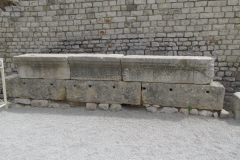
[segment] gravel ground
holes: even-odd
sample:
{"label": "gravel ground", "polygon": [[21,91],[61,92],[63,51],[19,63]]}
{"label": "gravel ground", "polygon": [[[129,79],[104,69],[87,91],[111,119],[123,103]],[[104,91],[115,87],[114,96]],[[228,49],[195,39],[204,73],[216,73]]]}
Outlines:
{"label": "gravel ground", "polygon": [[240,159],[240,122],[231,118],[223,120],[209,117],[193,116],[185,116],[180,113],[172,114],[146,112],[141,108],[136,108],[124,107],[122,111],[118,112],[102,111],[89,111],[84,108],[54,109],[46,108],[34,108],[27,107],[23,108],[3,110],[0,114],[0,160],[40,160],[44,159],[51,160],[66,159],[70,160],[83,159],[100,159],[104,160],[109,159],[113,160],[142,159],[190,159],[209,160],[207,159],[227,160],[231,159],[235,160]]}

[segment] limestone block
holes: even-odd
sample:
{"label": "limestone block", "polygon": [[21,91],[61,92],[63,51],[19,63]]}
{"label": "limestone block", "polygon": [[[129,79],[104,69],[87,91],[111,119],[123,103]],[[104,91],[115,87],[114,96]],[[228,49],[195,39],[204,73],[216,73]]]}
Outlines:
{"label": "limestone block", "polygon": [[86,109],[88,110],[95,111],[97,107],[97,104],[95,103],[86,103]]}
{"label": "limestone block", "polygon": [[185,108],[182,108],[178,111],[185,115],[189,115],[189,110]]}
{"label": "limestone block", "polygon": [[210,111],[206,110],[202,110],[198,112],[200,113],[199,114],[200,116],[211,117],[213,116],[213,113]]}
{"label": "limestone block", "polygon": [[46,100],[32,100],[31,102],[31,106],[34,107],[40,107],[41,108],[48,107],[48,101]]}
{"label": "limestone block", "polygon": [[149,112],[155,113],[158,112],[158,108],[153,106],[150,106],[146,107],[146,110]]}
{"label": "limestone block", "polygon": [[233,112],[234,116],[234,118],[238,120],[239,118],[240,120],[240,92],[237,92],[233,94],[231,105],[231,108]]}
{"label": "limestone block", "polygon": [[193,115],[198,115],[198,110],[196,109],[192,109],[191,111],[190,109],[190,114]]}
{"label": "limestone block", "polygon": [[122,58],[121,63],[122,63],[123,79],[125,81],[132,81],[153,82],[176,83],[204,84],[208,84],[211,83],[214,76],[214,59],[209,57],[184,56],[153,56],[129,55],[131,56],[126,56]]}
{"label": "limestone block", "polygon": [[213,114],[214,118],[218,118],[218,112],[213,112]]}
{"label": "limestone block", "polygon": [[164,108],[160,109],[160,113],[164,113],[171,114],[179,112],[178,111],[178,109],[173,107],[162,107]]}
{"label": "limestone block", "polygon": [[6,78],[6,88],[8,97],[15,98],[35,99],[40,99],[47,100],[45,99],[54,100],[65,100],[65,80],[45,79],[22,79],[16,75],[12,75],[7,77]]}
{"label": "limestone block", "polygon": [[221,119],[225,118],[229,118],[230,117],[229,112],[224,109],[223,108],[220,112],[220,118],[223,118]]}
{"label": "limestone block", "polygon": [[219,83],[217,82],[213,82],[209,85],[205,85],[183,84],[179,84],[157,83],[144,83],[146,82],[142,83],[142,102],[148,104],[158,104],[162,106],[169,106],[186,108],[190,106],[190,107],[198,109],[221,110],[223,107],[223,103],[225,90],[223,86]]}
{"label": "limestone block", "polygon": [[78,55],[73,55],[69,56],[69,60],[71,71],[71,79],[90,80],[108,80],[119,81],[122,79],[121,70],[121,57],[123,57],[123,55],[119,54],[76,54]]}
{"label": "limestone block", "polygon": [[14,99],[14,103],[19,104],[25,104],[26,105],[31,104],[30,99],[24,99],[16,98],[18,99]]}
{"label": "limestone block", "polygon": [[67,100],[69,101],[88,102],[98,103],[102,103],[115,104],[113,103],[122,104],[128,104],[139,105],[141,101],[141,83],[139,82],[125,82],[119,81],[121,82],[113,81],[91,81],[71,80],[67,80],[66,83]]}
{"label": "limestone block", "polygon": [[68,55],[64,54],[28,54],[24,55],[16,56],[14,58],[14,62],[18,67],[18,73],[21,78],[42,78],[63,79],[70,79],[70,67],[68,63]]}
{"label": "limestone block", "polygon": [[106,111],[109,109],[109,104],[99,104],[98,107],[100,109]]}
{"label": "limestone block", "polygon": [[115,112],[123,110],[122,109],[122,105],[120,104],[111,104],[109,110]]}

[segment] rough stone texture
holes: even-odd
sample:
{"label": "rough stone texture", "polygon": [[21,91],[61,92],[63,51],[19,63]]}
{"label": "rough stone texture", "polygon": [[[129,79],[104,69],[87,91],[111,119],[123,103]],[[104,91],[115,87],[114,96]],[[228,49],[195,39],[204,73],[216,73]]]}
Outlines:
{"label": "rough stone texture", "polygon": [[97,107],[97,104],[95,103],[86,103],[86,109],[88,110],[95,111]]}
{"label": "rough stone texture", "polygon": [[109,104],[99,104],[98,107],[100,109],[106,111],[109,109]]}
{"label": "rough stone texture", "polygon": [[67,55],[61,54],[26,54],[28,55],[24,55],[16,56],[14,58],[14,62],[18,67],[18,73],[21,78],[43,78],[62,79],[70,79],[70,68],[68,62]]}
{"label": "rough stone texture", "polygon": [[123,55],[118,54],[114,55],[114,54],[107,55],[101,54],[83,54],[77,55],[78,54],[74,55],[68,57],[69,61],[71,70],[71,79],[88,80],[107,80],[120,81],[122,78],[121,65],[120,61],[123,56]]}
{"label": "rough stone texture", "polygon": [[178,109],[173,107],[162,107],[164,108],[160,109],[160,113],[164,113],[171,114],[179,112],[178,111]]}
{"label": "rough stone texture", "polygon": [[201,116],[212,117],[213,115],[214,114],[210,111],[206,110],[202,110],[200,111],[199,112],[200,117]]}
{"label": "rough stone texture", "polygon": [[113,104],[117,103],[122,104],[128,104],[139,105],[141,102],[141,83],[139,82],[127,82],[105,81],[90,81],[72,80],[68,80],[66,83],[67,100],[72,101],[84,102],[103,103]]}
{"label": "rough stone texture", "polygon": [[11,105],[10,103],[8,107],[11,108],[21,108],[25,106],[23,104],[19,104],[11,103]]}
{"label": "rough stone texture", "polygon": [[153,106],[150,106],[146,107],[146,110],[149,112],[155,113],[158,112],[158,108]]}
{"label": "rough stone texture", "polygon": [[198,115],[199,113],[197,109],[192,109],[190,112],[191,115]]}
{"label": "rough stone texture", "polygon": [[240,92],[236,92],[238,93],[234,93],[233,96],[231,106],[232,112],[233,110],[234,118],[236,119],[240,119]]}
{"label": "rough stone texture", "polygon": [[186,107],[190,106],[193,108],[202,109],[217,110],[221,110],[223,107],[224,92],[224,88],[220,83],[216,82],[213,82],[209,85],[204,85],[182,84],[175,84],[153,83],[142,83],[142,99],[143,103],[150,104],[158,104],[162,106],[169,106],[186,108]]}
{"label": "rough stone texture", "polygon": [[59,108],[64,109],[72,107],[68,104],[63,102],[49,102],[48,107],[49,108]]}
{"label": "rough stone texture", "polygon": [[220,112],[220,118],[229,118],[230,117],[229,112],[224,109],[223,108]]}
{"label": "rough stone texture", "polygon": [[109,110],[115,112],[123,110],[122,109],[122,105],[120,104],[111,104]]}
{"label": "rough stone texture", "polygon": [[48,107],[48,101],[46,100],[32,100],[31,102],[31,106],[34,107],[38,107],[43,108]]}
{"label": "rough stone texture", "polygon": [[189,110],[185,108],[182,108],[178,111],[184,114],[185,115],[189,115]]}
{"label": "rough stone texture", "polygon": [[213,114],[214,118],[218,118],[218,112],[213,112]]}
{"label": "rough stone texture", "polygon": [[38,99],[47,100],[45,99],[54,100],[65,100],[65,80],[44,79],[22,79],[16,75],[12,75],[7,77],[6,78],[6,88],[8,97],[17,98],[21,98]]}
{"label": "rough stone texture", "polygon": [[214,74],[214,59],[209,57],[205,57],[175,56],[126,56],[122,58],[123,76],[123,81],[131,81],[152,82],[175,83],[180,83],[201,84],[208,84],[212,81]]}
{"label": "rough stone texture", "polygon": [[16,98],[18,99],[14,99],[14,103],[21,104],[25,104],[26,105],[31,104],[31,103],[30,99],[24,99]]}

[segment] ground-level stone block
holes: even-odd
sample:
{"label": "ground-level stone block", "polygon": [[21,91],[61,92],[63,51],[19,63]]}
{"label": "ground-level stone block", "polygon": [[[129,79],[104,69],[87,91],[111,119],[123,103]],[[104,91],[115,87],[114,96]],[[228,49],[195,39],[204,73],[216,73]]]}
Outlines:
{"label": "ground-level stone block", "polygon": [[231,108],[233,112],[235,119],[240,119],[240,92],[236,92],[238,93],[234,93],[232,99]]}
{"label": "ground-level stone block", "polygon": [[75,55],[70,55],[69,58],[68,58],[71,70],[71,79],[90,80],[106,80],[119,81],[122,79],[121,66],[121,57],[123,57],[123,55],[119,54],[77,54]]}
{"label": "ground-level stone block", "polygon": [[152,82],[175,83],[180,83],[201,84],[207,84],[211,83],[214,75],[214,59],[210,57],[183,56],[146,56],[136,55],[138,56],[132,55],[134,56],[124,56],[121,61],[122,65],[123,75],[123,81],[131,81]]}
{"label": "ground-level stone block", "polygon": [[48,107],[48,101],[46,100],[32,100],[31,102],[31,106],[34,107],[38,107],[43,108]]}
{"label": "ground-level stone block", "polygon": [[25,55],[15,56],[14,58],[14,62],[18,67],[18,73],[21,78],[43,78],[62,79],[69,79],[70,77],[70,67],[68,63],[68,55],[64,54],[27,54]]}
{"label": "ground-level stone block", "polygon": [[8,97],[15,98],[22,98],[35,99],[48,100],[46,99],[53,100],[65,100],[65,80],[45,79],[23,79],[21,78],[17,75],[12,75],[7,77],[6,76],[6,81],[7,93]]}
{"label": "ground-level stone block", "polygon": [[186,108],[190,106],[190,107],[200,109],[217,110],[221,110],[223,107],[224,94],[225,90],[223,86],[219,83],[217,82],[213,82],[209,85],[205,85],[183,84],[178,84],[156,83],[142,83],[142,100],[144,104],[158,104],[162,106],[169,106]]}
{"label": "ground-level stone block", "polygon": [[119,81],[121,82],[113,81],[91,81],[71,80],[67,80],[66,83],[67,100],[69,101],[88,102],[98,103],[119,104],[128,104],[139,105],[141,102],[141,83],[139,82],[125,82]]}

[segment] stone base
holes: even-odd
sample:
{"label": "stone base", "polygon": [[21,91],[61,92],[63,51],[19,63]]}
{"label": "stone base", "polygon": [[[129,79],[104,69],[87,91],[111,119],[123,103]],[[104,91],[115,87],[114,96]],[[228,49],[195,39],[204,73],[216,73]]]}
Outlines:
{"label": "stone base", "polygon": [[54,100],[65,100],[65,80],[45,79],[22,79],[17,75],[12,75],[7,77],[6,78],[6,84],[7,96],[13,98],[19,98],[37,99],[47,100],[45,99]]}
{"label": "stone base", "polygon": [[233,112],[235,120],[236,119],[240,119],[240,92],[236,92],[238,93],[234,93],[232,99],[231,108]]}
{"label": "stone base", "polygon": [[141,102],[141,83],[139,82],[125,82],[119,81],[121,82],[111,81],[89,81],[71,80],[67,80],[66,85],[67,100],[69,101],[90,102],[97,103],[124,104],[128,104],[139,105]]}
{"label": "stone base", "polygon": [[223,107],[223,102],[225,90],[223,86],[219,83],[218,82],[214,82],[209,85],[203,85],[181,84],[177,84],[155,83],[142,83],[142,102],[145,104],[157,104],[162,106],[166,106],[179,107],[186,108],[190,106],[193,108],[201,109],[216,110],[221,110]]}

